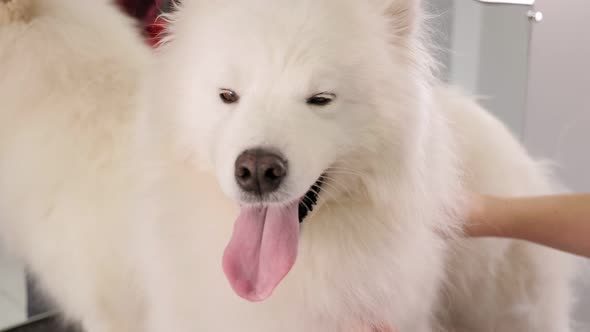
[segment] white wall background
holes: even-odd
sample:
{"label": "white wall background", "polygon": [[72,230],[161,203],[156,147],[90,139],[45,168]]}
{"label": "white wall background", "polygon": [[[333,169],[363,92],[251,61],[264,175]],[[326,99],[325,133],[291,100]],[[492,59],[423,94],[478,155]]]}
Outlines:
{"label": "white wall background", "polygon": [[525,118],[524,137],[526,144],[535,154],[550,158],[558,164],[557,173],[570,188],[577,191],[590,191],[590,0],[537,0],[536,7],[545,14],[544,22],[533,26],[530,48],[530,76],[527,106]]}
{"label": "white wall background", "polygon": [[[467,92],[488,97],[483,102],[484,106],[501,118],[523,141],[532,153],[539,158],[552,160],[555,164],[558,177],[572,190],[590,192],[590,0],[537,0],[535,8],[545,14],[542,23],[532,23],[527,20],[528,6],[482,4],[474,0],[430,0],[431,8],[444,23],[437,23],[436,27],[450,27],[443,33],[450,34],[450,38],[438,38],[439,45],[450,49],[448,56],[443,58],[449,70],[444,73],[450,82],[462,86]],[[578,301],[575,317],[577,324],[575,331],[590,331],[590,264],[582,261],[577,288]]]}
{"label": "white wall background", "polygon": [[449,81],[482,98],[482,104],[507,124],[523,141],[536,157],[555,161],[558,177],[573,191],[590,191],[590,0],[537,0],[535,8],[545,14],[542,23],[530,23],[526,16],[530,6],[486,4],[475,0],[429,0],[430,8],[437,16],[434,20],[436,29],[443,32],[437,39],[441,47],[448,49],[448,54],[442,54],[442,61],[449,69],[442,73]]}
{"label": "white wall background", "polygon": [[[533,25],[530,47],[530,68],[526,114],[525,115],[524,139],[527,146],[535,155],[549,158],[557,164],[556,173],[571,190],[590,192],[590,0],[537,0],[536,8],[544,13],[544,22]],[[579,324],[578,331],[590,331],[590,264],[586,263],[581,267],[578,290],[578,303],[576,315]]]}

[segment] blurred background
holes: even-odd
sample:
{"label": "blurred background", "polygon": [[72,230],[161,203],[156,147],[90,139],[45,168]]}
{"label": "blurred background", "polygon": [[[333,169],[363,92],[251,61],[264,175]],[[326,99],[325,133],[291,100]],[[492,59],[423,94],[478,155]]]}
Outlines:
{"label": "blurred background", "polygon": [[[552,161],[557,176],[571,191],[590,193],[590,0],[522,0],[518,1],[502,0],[428,0],[437,34],[435,38],[439,49],[439,57],[445,68],[441,73],[441,78],[464,89],[470,93],[480,97],[481,104],[507,124],[536,158]],[[577,280],[576,331],[590,331],[590,264],[582,260],[582,267]]]}
{"label": "blurred background", "polygon": [[[557,175],[570,190],[590,192],[590,64],[590,0],[427,0],[427,5],[435,16],[430,20],[434,27],[439,59],[444,66],[440,74],[442,79],[480,97],[481,103],[506,123],[536,157],[553,161]],[[27,293],[24,273],[20,265],[0,251],[0,329],[25,321],[27,317]],[[590,268],[584,268],[578,279],[577,331],[590,331]],[[148,15],[148,9],[141,9]]]}

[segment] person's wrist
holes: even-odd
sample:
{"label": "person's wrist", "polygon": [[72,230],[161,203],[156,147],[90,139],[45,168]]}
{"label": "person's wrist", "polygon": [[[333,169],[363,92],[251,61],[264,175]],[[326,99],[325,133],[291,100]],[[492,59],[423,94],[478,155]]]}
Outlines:
{"label": "person's wrist", "polygon": [[502,231],[500,225],[495,224],[494,219],[494,215],[501,207],[502,202],[500,198],[485,195],[473,194],[470,199],[465,228],[465,232],[466,236],[473,237],[501,236]]}

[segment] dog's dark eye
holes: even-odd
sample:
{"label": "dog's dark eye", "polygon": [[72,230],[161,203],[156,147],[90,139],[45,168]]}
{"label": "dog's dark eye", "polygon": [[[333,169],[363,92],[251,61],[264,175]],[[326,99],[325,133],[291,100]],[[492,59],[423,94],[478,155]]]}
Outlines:
{"label": "dog's dark eye", "polygon": [[228,104],[232,104],[238,102],[240,98],[238,94],[234,91],[229,89],[221,89],[219,94],[220,98],[224,103]]}
{"label": "dog's dark eye", "polygon": [[315,95],[307,99],[307,104],[317,106],[325,106],[331,103],[335,98],[335,94],[327,93],[322,93]]}

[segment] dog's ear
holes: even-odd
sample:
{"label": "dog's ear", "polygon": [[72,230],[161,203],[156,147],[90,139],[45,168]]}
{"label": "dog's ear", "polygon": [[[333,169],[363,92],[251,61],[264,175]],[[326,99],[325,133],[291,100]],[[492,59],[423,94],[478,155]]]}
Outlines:
{"label": "dog's ear", "polygon": [[417,29],[422,17],[422,0],[371,0],[377,5],[379,10],[388,20],[392,26],[394,32],[397,36],[404,37],[412,35]]}

